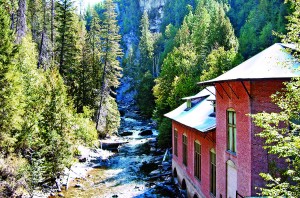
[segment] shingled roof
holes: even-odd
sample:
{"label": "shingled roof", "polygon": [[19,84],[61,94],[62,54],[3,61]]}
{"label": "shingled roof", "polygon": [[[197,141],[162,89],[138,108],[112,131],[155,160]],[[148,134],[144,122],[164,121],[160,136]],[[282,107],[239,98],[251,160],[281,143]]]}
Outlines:
{"label": "shingled roof", "polygon": [[195,129],[201,132],[208,132],[216,128],[216,120],[211,100],[215,100],[215,88],[212,86],[210,86],[200,92],[194,96],[190,97],[183,98],[183,100],[195,100],[196,104],[190,108],[187,107],[187,102],[183,103],[182,105],[170,112],[164,115],[164,116],[176,121],[180,123]]}
{"label": "shingled roof", "polygon": [[269,79],[288,79],[300,76],[299,63],[288,51],[287,49],[294,50],[295,46],[291,44],[286,44],[276,43],[263,51],[244,62],[234,68],[214,79],[198,83],[199,85],[212,84],[219,82],[234,81],[250,80]]}

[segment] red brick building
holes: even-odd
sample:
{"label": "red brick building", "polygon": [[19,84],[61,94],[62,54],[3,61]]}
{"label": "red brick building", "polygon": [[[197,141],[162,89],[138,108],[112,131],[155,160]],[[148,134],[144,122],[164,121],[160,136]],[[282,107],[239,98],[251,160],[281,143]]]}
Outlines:
{"label": "red brick building", "polygon": [[[268,172],[269,164],[271,156],[262,148],[263,140],[255,135],[262,131],[252,123],[251,118],[247,115],[265,111],[268,112],[275,112],[280,110],[271,101],[270,96],[283,88],[283,83],[289,80],[293,77],[300,76],[300,72],[293,69],[300,66],[291,55],[284,50],[292,46],[280,44],[275,44],[248,60],[220,76],[214,79],[204,82],[198,84],[202,86],[211,85],[215,86],[204,89],[201,93],[211,93],[206,99],[206,105],[215,110],[215,125],[211,125],[210,131],[203,130],[207,124],[207,119],[202,115],[204,111],[200,108],[201,105],[194,107],[196,111],[190,114],[186,113],[184,122],[174,115],[177,109],[165,115],[173,120],[173,173],[177,174],[178,182],[183,188],[187,188],[187,193],[188,197],[236,197],[257,196],[258,191],[255,187],[263,187],[265,183],[259,175],[262,172]],[[196,158],[197,148],[193,145],[196,140],[201,145],[200,154],[201,163],[197,162],[198,158]],[[187,120],[198,120],[201,124],[193,128]],[[201,179],[195,178],[194,172],[199,169],[199,163]],[[187,156],[187,165],[184,163],[185,153]],[[208,103],[215,103],[215,108]],[[188,146],[184,150],[185,144],[185,140]],[[176,156],[175,150],[177,146],[178,152]],[[190,104],[188,100],[185,104]],[[192,97],[185,99],[194,99]],[[215,102],[211,101],[215,98]]]}

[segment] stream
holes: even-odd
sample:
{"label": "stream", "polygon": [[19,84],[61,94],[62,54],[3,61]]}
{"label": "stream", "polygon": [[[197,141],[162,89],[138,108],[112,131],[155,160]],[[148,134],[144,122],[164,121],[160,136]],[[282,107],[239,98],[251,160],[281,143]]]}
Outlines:
{"label": "stream", "polygon": [[[119,142],[125,142],[112,151],[105,151],[101,149],[94,151],[95,157],[90,153],[87,160],[81,163],[77,163],[74,167],[73,175],[68,184],[68,191],[63,187],[61,192],[57,192],[53,197],[82,198],[94,198],[119,197],[123,198],[162,197],[182,197],[180,192],[174,183],[171,175],[172,171],[171,164],[171,156],[169,151],[162,150],[157,147],[157,132],[155,128],[155,122],[144,119],[139,115],[139,111],[134,103],[133,97],[134,93],[129,93],[124,83],[118,91],[119,96],[118,100],[121,116],[121,126],[119,130],[119,135],[111,137],[108,141]],[[85,173],[80,176],[80,170]],[[102,157],[100,160],[97,152]],[[127,91],[126,95],[122,94]]]}

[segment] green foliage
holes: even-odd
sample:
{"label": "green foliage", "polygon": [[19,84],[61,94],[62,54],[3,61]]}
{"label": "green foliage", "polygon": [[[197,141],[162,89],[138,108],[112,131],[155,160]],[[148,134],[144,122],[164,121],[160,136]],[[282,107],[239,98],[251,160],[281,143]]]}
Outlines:
{"label": "green foliage", "polygon": [[73,1],[69,0],[59,0],[56,4],[56,19],[57,27],[56,50],[56,56],[57,54],[56,60],[59,66],[59,72],[62,76],[69,90],[68,90],[73,99],[80,100],[76,98],[79,94],[78,95],[79,89],[79,81],[78,76],[79,77],[81,73],[79,68],[80,66],[80,45],[79,43],[80,39],[78,22],[78,18],[75,14],[75,9],[73,3]]}
{"label": "green foliage", "polygon": [[10,29],[10,21],[9,14],[6,8],[9,2],[1,0],[0,3],[0,62],[0,151],[6,153],[12,150],[16,140],[14,136],[14,131],[20,129],[22,122],[21,116],[23,112],[22,109],[22,104],[19,103],[22,98],[22,89],[18,81],[19,73],[15,71],[15,65],[13,60],[17,53],[16,48],[13,42],[14,38],[11,30]]}
{"label": "green foliage", "polygon": [[[169,41],[174,39],[173,46],[170,44],[173,48],[163,61],[160,76],[155,80],[156,84],[154,88],[154,93],[156,105],[154,115],[157,120],[159,125],[164,124],[163,115],[169,111],[177,107],[182,103],[181,98],[195,94],[199,89],[196,84],[198,81],[203,69],[204,76],[201,78],[210,78],[216,75],[214,72],[223,72],[237,63],[238,56],[236,52],[238,47],[238,43],[228,17],[225,16],[224,6],[216,1],[199,1],[195,10],[190,9],[189,13],[185,17],[181,26],[177,32],[175,37],[172,38],[176,29],[171,25],[166,29],[165,36],[170,37]],[[171,133],[171,131],[160,131],[164,136]],[[218,68],[220,63],[222,63],[223,68]],[[161,130],[168,129],[164,125]],[[205,58],[210,54],[209,58]],[[223,54],[217,54],[221,52]]]}
{"label": "green foliage", "polygon": [[197,0],[168,0],[165,5],[164,8],[164,15],[161,27],[161,31],[164,32],[167,25],[171,24],[176,27],[180,27],[184,18],[191,10],[189,6],[187,5],[189,5],[193,8],[195,8],[197,3]]}
{"label": "green foliage", "polygon": [[188,45],[183,45],[178,48],[174,48],[174,50],[170,53],[168,55],[163,64],[161,74],[156,80],[156,84],[153,89],[154,93],[156,106],[154,113],[154,115],[159,124],[159,145],[162,147],[170,147],[170,138],[164,139],[171,136],[171,130],[168,130],[171,128],[170,121],[168,121],[162,116],[166,113],[175,108],[182,102],[181,98],[196,92],[198,88],[196,84],[198,78],[199,78],[197,70],[198,70],[197,64],[197,58],[195,50],[192,46]]}
{"label": "green foliage", "polygon": [[155,108],[154,98],[152,90],[155,84],[154,81],[154,79],[150,71],[147,71],[142,78],[141,82],[138,85],[137,90],[138,92],[136,102],[137,100],[137,104],[143,115],[144,116],[147,118],[151,118],[153,113],[153,109]]}
{"label": "green foliage", "polygon": [[17,139],[16,150],[23,154],[28,161],[30,166],[30,177],[29,184],[34,187],[44,180],[50,178],[55,178],[66,166],[70,166],[74,160],[73,156],[75,148],[80,144],[90,145],[97,137],[96,131],[94,125],[90,119],[91,113],[88,109],[82,114],[77,114],[70,101],[67,95],[67,90],[61,77],[56,70],[50,70],[46,72],[36,69],[36,58],[35,47],[30,39],[24,38],[18,55],[17,64],[20,75],[19,81],[22,83],[24,98],[22,102],[25,104],[24,109],[22,128],[14,135]]}
{"label": "green foliage", "polygon": [[268,0],[261,0],[258,4],[253,6],[249,12],[249,15],[247,16],[247,20],[240,29],[240,35],[239,39],[240,45],[240,50],[243,56],[247,58],[256,54],[267,47],[268,47],[274,43],[279,41],[278,37],[273,35],[273,31],[284,33],[284,26],[286,22],[283,18],[287,15],[286,7],[283,3],[283,0],[277,1],[279,0],[266,1]]}
{"label": "green foliage", "polygon": [[169,132],[172,131],[172,126],[171,121],[167,118],[163,118],[160,125],[158,129],[160,132],[158,136],[158,144],[160,148],[168,148],[172,147],[172,133]]}
{"label": "green foliage", "polygon": [[123,0],[119,2],[118,5],[120,12],[119,17],[118,15],[118,20],[120,23],[121,28],[120,33],[123,35],[127,34],[131,32],[137,35],[139,34],[139,26],[142,13],[141,13],[138,0]]}
{"label": "green foliage", "polygon": [[141,54],[141,65],[141,69],[140,69],[142,73],[146,72],[147,70],[151,70],[152,64],[152,60],[154,52],[154,39],[152,33],[150,32],[149,25],[149,21],[147,12],[144,12],[143,16],[142,16],[140,28],[141,28],[141,36],[140,40],[139,47]]}
{"label": "green foliage", "polygon": [[104,14],[104,18],[102,27],[101,32],[102,37],[101,48],[103,55],[101,59],[103,66],[102,78],[101,85],[100,96],[100,100],[97,115],[97,123],[96,127],[100,135],[107,134],[111,134],[117,131],[116,129],[119,127],[120,121],[120,115],[118,111],[117,106],[115,99],[110,95],[114,95],[114,91],[113,88],[117,88],[119,84],[119,79],[121,76],[122,67],[121,69],[119,59],[123,55],[119,43],[121,38],[118,33],[119,29],[116,18],[115,5],[112,0],[107,0],[104,4],[105,10]]}
{"label": "green foliage", "polygon": [[92,16],[89,26],[89,30],[90,31],[86,32],[79,22],[80,27],[77,29],[81,30],[80,33],[80,41],[79,45],[81,53],[80,62],[80,66],[78,66],[77,71],[74,71],[75,74],[74,79],[77,85],[78,89],[75,99],[75,105],[77,108],[77,112],[82,113],[85,106],[88,107],[96,112],[97,108],[97,104],[99,101],[99,92],[102,73],[101,74],[102,64],[100,63],[101,53],[101,45],[100,41],[101,37],[101,33],[100,20],[98,14],[94,11],[92,11]]}
{"label": "green foliage", "polygon": [[212,79],[217,77],[229,70],[233,68],[235,66],[242,62],[242,58],[240,54],[239,54],[233,49],[226,51],[223,46],[219,48],[214,50],[208,55],[204,64],[202,74],[200,78],[200,81],[204,81]]}
{"label": "green foliage", "polygon": [[[300,9],[300,2],[299,2],[295,0],[286,0],[288,1],[286,2],[291,4],[291,10],[292,12],[287,18],[289,22],[287,25],[287,33],[285,36],[281,36],[283,37],[283,42],[289,43],[293,43],[296,45],[297,49],[299,49],[300,43],[299,38],[300,20],[299,21],[300,15],[299,11]],[[294,55],[298,58],[299,58],[299,54],[297,53],[295,54]]]}

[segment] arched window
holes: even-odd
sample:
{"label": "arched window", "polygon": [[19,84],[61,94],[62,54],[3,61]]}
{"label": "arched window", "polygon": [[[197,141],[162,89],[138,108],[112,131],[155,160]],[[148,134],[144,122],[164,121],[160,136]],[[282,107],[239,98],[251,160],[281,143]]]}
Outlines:
{"label": "arched window", "polygon": [[234,109],[228,109],[227,112],[227,150],[232,152],[235,153],[236,153],[237,149],[236,148],[236,141],[237,143],[236,134],[236,113]]}
{"label": "arched window", "polygon": [[200,142],[196,140],[194,143],[194,175],[197,179],[201,180],[201,146]]}
{"label": "arched window", "polygon": [[187,189],[185,179],[182,180],[182,185],[181,186],[182,190],[186,190]]}
{"label": "arched window", "polygon": [[211,149],[210,152],[210,191],[212,195],[216,196],[216,153],[214,149]]}
{"label": "arched window", "polygon": [[176,128],[174,128],[174,155],[178,156],[178,132]]}
{"label": "arched window", "polygon": [[183,148],[182,146],[183,151],[182,153],[183,157],[182,155],[183,159],[183,163],[186,167],[187,166],[187,162],[188,158],[187,153],[187,148],[188,150],[187,145],[188,144],[187,135],[185,134],[183,134],[182,139],[183,139],[182,144],[183,142]]}
{"label": "arched window", "polygon": [[174,178],[177,178],[177,171],[175,167],[173,173]]}

